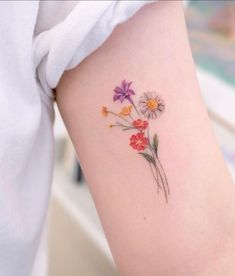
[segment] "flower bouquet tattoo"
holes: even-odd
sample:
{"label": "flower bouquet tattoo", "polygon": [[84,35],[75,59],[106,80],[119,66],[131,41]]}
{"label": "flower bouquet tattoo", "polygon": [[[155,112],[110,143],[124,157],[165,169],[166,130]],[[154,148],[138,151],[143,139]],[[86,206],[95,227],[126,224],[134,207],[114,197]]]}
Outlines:
{"label": "flower bouquet tattoo", "polygon": [[159,140],[157,134],[154,134],[152,138],[150,138],[149,131],[149,120],[158,118],[165,109],[164,103],[160,96],[155,94],[155,92],[145,92],[139,99],[137,108],[132,98],[135,93],[131,86],[132,82],[128,82],[123,79],[121,86],[115,86],[113,100],[115,101],[119,100],[122,104],[125,101],[130,104],[122,107],[121,111],[117,113],[110,110],[104,106],[102,108],[102,113],[106,118],[109,114],[117,118],[117,120],[114,124],[109,125],[109,127],[118,127],[124,131],[132,130],[136,132],[130,136],[129,145],[135,150],[148,162],[151,172],[156,183],[158,192],[163,192],[166,202],[168,202],[169,188],[167,178],[162,165],[159,159],[158,152]]}

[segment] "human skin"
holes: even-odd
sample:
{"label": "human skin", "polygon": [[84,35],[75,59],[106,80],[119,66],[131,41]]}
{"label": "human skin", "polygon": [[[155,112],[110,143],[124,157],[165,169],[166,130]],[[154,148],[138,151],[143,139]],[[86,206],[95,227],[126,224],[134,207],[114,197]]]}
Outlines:
{"label": "human skin", "polygon": [[[202,101],[186,32],[182,4],[178,1],[162,1],[144,7],[127,22],[117,27],[109,39],[98,49],[74,69],[64,74],[56,90],[58,106],[75,148],[92,194],[109,244],[120,275],[125,276],[208,276],[235,275],[235,187],[226,167],[209,122],[206,110]],[[169,200],[167,204],[162,194],[158,194],[156,186],[146,161],[129,146],[130,133],[114,128],[106,127],[114,120],[109,116],[103,117],[100,111],[102,106],[108,106],[113,110],[120,110],[121,104],[113,101],[113,89],[124,79],[132,81],[136,99],[146,90],[155,90],[164,100],[166,108],[161,117],[151,121],[151,133],[157,132],[159,137],[159,154],[167,176],[170,187]]]}

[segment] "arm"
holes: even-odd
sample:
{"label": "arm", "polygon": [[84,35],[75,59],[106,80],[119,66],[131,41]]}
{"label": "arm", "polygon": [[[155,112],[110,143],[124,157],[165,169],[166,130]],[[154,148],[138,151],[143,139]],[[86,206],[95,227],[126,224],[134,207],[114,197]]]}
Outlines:
{"label": "arm", "polygon": [[[75,69],[65,73],[57,89],[57,100],[59,108],[79,157],[97,208],[120,275],[151,276],[162,275],[166,276],[211,275],[235,275],[235,268],[233,261],[235,254],[235,189],[219,150],[210,126],[205,108],[202,103],[186,32],[181,2],[175,1],[163,1],[146,6],[130,20],[117,28],[107,42]],[[147,90],[155,90],[165,102],[165,110],[161,117],[155,120],[149,120],[150,138],[157,132],[159,141],[158,155],[166,174],[170,189],[167,204],[163,189],[163,182],[160,183],[159,193],[148,162],[129,145],[129,137],[133,134],[132,130],[124,131],[117,127],[106,127],[111,123],[115,122],[114,115],[109,113],[107,117],[102,116],[100,110],[102,106],[107,106],[108,110],[119,111],[123,105],[113,99],[113,90],[124,79],[134,82],[131,85],[136,94],[131,96],[137,106],[139,97]]]}

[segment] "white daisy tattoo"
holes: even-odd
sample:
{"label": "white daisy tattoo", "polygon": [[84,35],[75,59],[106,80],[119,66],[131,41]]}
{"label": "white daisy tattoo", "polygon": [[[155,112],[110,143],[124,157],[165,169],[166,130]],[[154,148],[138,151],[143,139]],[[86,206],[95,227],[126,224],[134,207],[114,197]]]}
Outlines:
{"label": "white daisy tattoo", "polygon": [[165,107],[164,102],[161,97],[154,92],[148,92],[150,91],[146,92],[140,97],[139,101],[139,105],[141,113],[147,118],[150,119],[155,119],[164,111]]}

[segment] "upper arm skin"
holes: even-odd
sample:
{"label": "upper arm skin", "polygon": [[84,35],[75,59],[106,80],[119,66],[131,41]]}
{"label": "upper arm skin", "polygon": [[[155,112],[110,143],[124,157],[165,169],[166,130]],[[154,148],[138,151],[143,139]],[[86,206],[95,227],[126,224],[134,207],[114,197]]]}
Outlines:
{"label": "upper arm skin", "polygon": [[[57,88],[57,103],[76,150],[100,216],[110,247],[121,276],[143,276],[235,275],[235,268],[233,263],[235,244],[234,228],[235,222],[235,193],[234,186],[225,165],[211,129],[205,108],[202,102],[187,37],[182,6],[179,1],[162,1],[146,6],[127,22],[117,27],[109,39],[97,50],[76,68],[64,74]],[[108,115],[105,119],[101,114],[101,107],[106,106],[118,112],[122,105],[113,101],[113,89],[124,79],[133,82],[132,86],[136,93],[135,100],[146,90],[156,90],[165,101],[165,111],[159,119],[151,121],[151,134],[158,133],[159,139],[159,156],[165,169],[170,188],[170,193],[167,205],[162,194],[158,192],[147,162],[129,146],[129,136],[134,133],[106,127],[115,120]]]}

